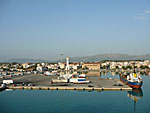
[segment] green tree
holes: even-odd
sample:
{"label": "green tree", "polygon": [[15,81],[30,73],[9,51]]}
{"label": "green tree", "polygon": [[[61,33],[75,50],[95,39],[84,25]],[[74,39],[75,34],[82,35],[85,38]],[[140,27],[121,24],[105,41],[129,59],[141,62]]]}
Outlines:
{"label": "green tree", "polygon": [[105,64],[103,67],[102,65],[102,69],[106,69],[106,68]]}
{"label": "green tree", "polygon": [[140,66],[140,69],[145,69],[145,66],[141,65],[143,66]]}
{"label": "green tree", "polygon": [[121,67],[124,69],[126,69],[126,67],[124,66]]}
{"label": "green tree", "polygon": [[127,66],[127,69],[132,69],[132,66]]}
{"label": "green tree", "polygon": [[116,65],[116,69],[119,69],[118,65],[117,67]]}

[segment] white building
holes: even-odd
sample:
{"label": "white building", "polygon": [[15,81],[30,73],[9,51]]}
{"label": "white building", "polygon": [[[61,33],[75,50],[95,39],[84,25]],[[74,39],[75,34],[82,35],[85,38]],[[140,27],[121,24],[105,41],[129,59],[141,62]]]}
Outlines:
{"label": "white building", "polygon": [[62,63],[59,62],[58,64],[60,68],[61,69],[65,69],[65,65],[66,64]]}
{"label": "white building", "polygon": [[37,66],[36,69],[37,71],[42,72],[43,71],[42,66]]}
{"label": "white building", "polygon": [[36,68],[37,71],[42,72],[46,70],[46,67],[44,67],[38,64]]}
{"label": "white building", "polygon": [[30,66],[30,64],[29,63],[25,63],[21,65],[24,67],[22,68],[29,68]]}
{"label": "white building", "polygon": [[69,57],[67,57],[66,60],[66,70],[70,70],[69,59]]}
{"label": "white building", "polygon": [[73,64],[69,64],[71,69],[76,70],[78,69],[79,65],[79,63],[71,63]]}

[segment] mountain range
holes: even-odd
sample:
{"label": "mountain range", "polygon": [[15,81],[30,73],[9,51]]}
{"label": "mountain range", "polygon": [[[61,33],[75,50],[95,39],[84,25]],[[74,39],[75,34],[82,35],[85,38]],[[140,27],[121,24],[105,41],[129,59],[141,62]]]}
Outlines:
{"label": "mountain range", "polygon": [[[131,55],[125,54],[113,53],[110,53],[106,54],[100,54],[91,56],[75,57],[70,57],[70,62],[93,62],[107,60],[150,60],[150,54],[142,55]],[[16,62],[20,63],[31,62],[33,63],[38,62],[60,62],[61,60],[55,60],[51,61],[40,59],[25,58],[21,58],[17,59],[18,58],[14,58],[6,61],[3,62]],[[62,62],[65,62],[66,59],[64,59],[66,58],[62,59]]]}
{"label": "mountain range", "polygon": [[107,54],[101,54],[92,56],[80,57],[76,57],[70,58],[72,62],[76,62],[74,61],[79,62],[79,61],[82,62],[80,61],[86,62],[90,62],[94,61],[92,62],[107,60],[150,60],[150,54],[142,55],[134,55],[122,54],[114,53],[111,53]]}
{"label": "mountain range", "polygon": [[30,62],[31,63],[44,62],[49,62],[47,60],[39,59],[25,58],[14,58],[10,59],[2,62],[9,63],[14,62],[23,63]]}
{"label": "mountain range", "polygon": [[114,53],[111,53],[107,54],[100,54],[92,56],[78,57],[74,57],[70,58],[70,61],[73,62],[93,62],[107,60],[150,60],[150,54],[142,55],[134,55],[122,54]]}

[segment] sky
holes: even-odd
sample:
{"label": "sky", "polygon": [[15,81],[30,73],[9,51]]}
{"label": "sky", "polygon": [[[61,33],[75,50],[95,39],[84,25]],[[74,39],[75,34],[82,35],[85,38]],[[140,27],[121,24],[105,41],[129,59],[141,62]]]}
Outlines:
{"label": "sky", "polygon": [[150,0],[0,0],[0,61],[4,61],[13,58],[29,58],[51,60],[55,60],[61,58],[60,54],[64,54],[64,57],[67,56],[73,57],[78,56],[90,56],[98,54],[111,53],[120,53],[134,55],[142,55],[150,53]]}

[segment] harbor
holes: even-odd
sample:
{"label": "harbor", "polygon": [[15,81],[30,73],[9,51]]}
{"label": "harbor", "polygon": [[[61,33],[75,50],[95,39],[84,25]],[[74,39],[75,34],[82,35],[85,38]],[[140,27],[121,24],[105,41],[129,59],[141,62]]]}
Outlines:
{"label": "harbor", "polygon": [[[139,88],[142,86],[143,82],[141,77],[140,76],[139,68],[137,68],[139,62],[132,62],[126,63],[128,62],[122,62],[121,65],[130,64],[131,64],[131,71],[130,73],[129,71],[129,65],[127,70],[125,71],[119,71],[115,73],[109,68],[115,67],[119,69],[120,64],[112,62],[110,63],[107,62],[100,65],[100,63],[84,63],[86,64],[80,63],[83,65],[82,66],[77,63],[69,63],[69,57],[66,57],[66,63],[58,63],[58,65],[54,64],[51,68],[47,63],[36,64],[32,64],[28,63],[22,64],[22,69],[19,68],[21,67],[16,68],[20,70],[17,70],[13,71],[9,69],[4,71],[7,73],[5,73],[1,72],[0,84],[6,84],[5,88],[3,86],[3,89],[30,89],[47,90],[85,90],[112,91],[131,91],[133,87],[134,88]],[[103,72],[104,76],[108,71],[112,72],[112,76],[116,75],[117,73],[118,78],[116,78],[108,77],[104,78],[100,76]],[[146,60],[148,61],[144,61],[145,64],[149,64],[150,61]],[[88,72],[84,71],[84,69],[88,69],[92,70]],[[17,67],[19,65],[15,63],[14,65]],[[83,70],[81,72],[81,66]],[[110,65],[108,67],[108,64],[112,64]],[[80,69],[77,71],[78,67]],[[8,70],[9,70],[11,71],[9,73]],[[107,67],[107,69],[105,68],[103,67]],[[77,69],[75,70],[72,69]],[[95,75],[97,74],[98,76]]]}
{"label": "harbor", "polygon": [[[140,75],[143,77],[144,81],[143,87],[138,89],[134,89],[130,88],[130,89],[125,85],[118,79],[114,79],[115,77],[117,78],[118,77],[117,73],[112,79],[104,78],[100,78],[104,76],[105,75],[97,76],[87,76],[86,79],[92,82],[85,84],[60,83],[52,84],[51,84],[50,80],[54,79],[58,79],[58,76],[53,76],[55,75],[49,76],[33,74],[29,74],[31,75],[23,75],[7,78],[7,80],[13,80],[13,84],[7,85],[7,89],[1,92],[0,91],[1,102],[2,100],[1,106],[3,106],[3,110],[6,110],[5,107],[6,103],[7,104],[7,108],[10,108],[9,111],[15,107],[19,106],[19,109],[16,110],[20,111],[23,110],[27,112],[32,111],[33,110],[25,109],[31,106],[35,109],[38,106],[42,107],[41,112],[46,112],[44,111],[45,105],[47,109],[46,113],[47,112],[52,112],[56,110],[60,111],[65,108],[61,105],[65,105],[65,106],[66,111],[70,112],[71,111],[67,109],[69,105],[69,109],[73,104],[73,111],[76,111],[76,107],[77,107],[81,109],[84,108],[80,106],[85,106],[85,112],[87,107],[92,106],[92,112],[96,112],[93,109],[93,105],[95,109],[97,109],[102,112],[103,107],[100,106],[102,106],[109,103],[116,110],[112,109],[112,110],[120,112],[123,110],[127,112],[131,112],[136,109],[137,112],[143,113],[146,111],[142,112],[143,109],[147,108],[147,112],[149,112],[149,106],[146,104],[143,106],[143,102],[148,103],[149,103],[149,99],[147,95],[145,94],[150,94],[149,90],[146,89],[149,87],[149,76],[144,75]],[[112,73],[108,73],[105,77],[110,77]],[[123,106],[122,109],[117,109],[119,105]],[[106,110],[110,108],[109,106],[106,106]],[[55,106],[60,106],[60,110]],[[126,109],[124,106],[128,107],[130,109]],[[24,84],[21,84],[23,80]],[[91,87],[92,84],[95,87]],[[22,103],[24,103],[24,106],[22,106]],[[37,108],[35,112],[38,112]],[[141,107],[138,106],[141,105]],[[122,84],[123,86],[120,85]],[[51,106],[53,107],[48,107]]]}
{"label": "harbor", "polygon": [[0,113],[150,113],[150,45],[150,0],[75,0],[20,0],[0,0],[0,37],[1,41],[0,48]]}
{"label": "harbor", "polygon": [[[133,89],[128,86],[122,83],[120,80],[116,79],[106,79],[98,77],[93,77],[89,76],[85,78],[89,81],[91,82],[83,84],[66,83],[51,83],[52,79],[54,79],[58,80],[58,76],[53,75],[51,76],[47,76],[35,74],[31,74],[29,75],[25,75],[14,77],[10,77],[6,78],[9,80],[13,80],[13,84],[10,84],[6,85],[6,88],[11,89],[28,89],[35,90],[33,89],[42,90],[87,90],[104,91],[130,91]],[[2,78],[1,81],[3,80]]]}

